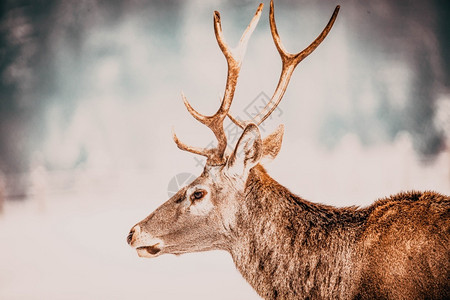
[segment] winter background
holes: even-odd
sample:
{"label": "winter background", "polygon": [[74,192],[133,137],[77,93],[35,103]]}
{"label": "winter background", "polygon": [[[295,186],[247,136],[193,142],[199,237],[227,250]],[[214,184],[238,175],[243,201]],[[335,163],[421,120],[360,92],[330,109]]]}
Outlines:
{"label": "winter background", "polygon": [[[233,47],[256,10],[258,1],[143,0],[123,1],[54,1],[8,0],[0,3],[0,200],[0,299],[130,299],[139,297],[169,299],[259,299],[235,268],[230,256],[224,252],[188,254],[178,257],[168,255],[152,260],[139,258],[125,242],[129,229],[165,201],[172,190],[183,183],[174,181],[174,176],[183,173],[199,175],[202,169],[197,156],[178,150],[171,138],[172,126],[183,142],[202,147],[214,141],[212,133],[189,116],[182,103],[180,94],[183,90],[193,106],[203,114],[213,114],[218,107],[226,80],[226,62],[215,41],[212,23],[213,10],[221,11],[223,33]],[[376,199],[405,190],[434,190],[450,195],[450,3],[444,0],[424,1],[343,1],[279,0],[275,2],[278,31],[288,51],[296,52],[307,46],[322,30],[338,3],[342,9],[331,33],[313,54],[300,64],[278,109],[262,126],[263,137],[282,122],[286,127],[282,150],[276,160],[267,166],[270,175],[299,195],[312,201],[341,206],[352,205],[367,206]],[[271,38],[268,22],[268,4],[266,0],[263,15],[249,43],[232,109],[234,115],[245,118],[257,110],[266,95],[271,95],[277,84],[281,63]]]}

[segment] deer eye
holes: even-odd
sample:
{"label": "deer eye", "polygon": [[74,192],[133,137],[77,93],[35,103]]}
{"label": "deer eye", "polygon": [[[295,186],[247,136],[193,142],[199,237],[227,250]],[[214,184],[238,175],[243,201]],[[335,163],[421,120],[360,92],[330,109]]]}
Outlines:
{"label": "deer eye", "polygon": [[202,198],[203,198],[206,193],[206,191],[202,190],[198,190],[194,192],[191,195],[191,200],[198,200]]}

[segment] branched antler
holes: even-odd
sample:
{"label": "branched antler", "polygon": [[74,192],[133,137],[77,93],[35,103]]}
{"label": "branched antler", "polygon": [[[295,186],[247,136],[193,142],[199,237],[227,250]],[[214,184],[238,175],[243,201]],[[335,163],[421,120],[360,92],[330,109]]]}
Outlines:
{"label": "branched antler", "polygon": [[212,149],[192,147],[187,145],[180,141],[173,131],[173,138],[175,142],[180,149],[208,157],[207,165],[219,165],[224,163],[226,159],[224,155],[227,145],[227,140],[223,126],[224,119],[228,116],[239,127],[244,128],[250,122],[260,125],[274,110],[281,100],[285,92],[293,72],[298,64],[318,47],[325,38],[331,29],[336,19],[340,7],[337,6],[330,20],[327,25],[318,37],[304,50],[296,54],[289,53],[285,49],[278,34],[275,21],[273,0],[271,0],[269,17],[272,36],[276,47],[281,57],[282,63],[282,69],[279,81],[276,89],[270,101],[265,107],[253,120],[244,122],[236,119],[229,114],[230,107],[234,97],[237,81],[242,63],[246,50],[248,41],[258,22],[264,5],[261,3],[250,23],[242,35],[238,45],[235,49],[231,49],[227,44],[223,35],[221,26],[220,15],[216,10],[214,13],[214,25],[215,35],[219,46],[227,61],[228,71],[225,90],[221,105],[217,112],[211,116],[205,116],[196,111],[189,103],[183,93],[182,98],[185,105],[190,114],[197,120],[211,129],[216,137],[218,141],[217,147]]}
{"label": "branched antler", "polygon": [[187,109],[194,118],[211,129],[218,140],[217,148],[213,149],[197,148],[188,146],[179,140],[175,133],[173,133],[173,138],[178,147],[183,150],[205,156],[208,158],[207,164],[214,165],[218,165],[224,163],[224,154],[227,145],[227,141],[223,126],[223,122],[227,115],[233,99],[238,77],[247,46],[248,41],[258,22],[264,5],[261,2],[254,16],[241,38],[236,49],[230,49],[226,42],[222,32],[220,17],[219,12],[214,11],[214,28],[217,41],[227,61],[228,67],[228,72],[225,90],[221,106],[215,114],[211,116],[205,116],[197,112],[189,103],[184,95],[182,94],[183,101]]}
{"label": "branched antler", "polygon": [[[341,6],[336,7],[331,18],[326,26],[317,38],[306,48],[302,51],[296,54],[293,54],[286,51],[282,43],[278,33],[275,21],[273,0],[271,0],[269,17],[272,36],[276,47],[281,57],[282,63],[282,69],[279,81],[276,89],[271,99],[264,108],[250,122],[260,125],[275,109],[282,99],[286,90],[293,72],[299,63],[316,49],[325,38],[330,31],[335,21]],[[242,128],[250,121],[244,122],[239,120],[228,114],[229,118],[237,125]]]}

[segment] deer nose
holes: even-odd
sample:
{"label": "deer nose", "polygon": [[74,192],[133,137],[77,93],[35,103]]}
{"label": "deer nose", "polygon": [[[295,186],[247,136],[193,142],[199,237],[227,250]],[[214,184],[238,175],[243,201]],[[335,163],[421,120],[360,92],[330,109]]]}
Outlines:
{"label": "deer nose", "polygon": [[127,242],[130,246],[135,239],[134,236],[139,234],[140,232],[140,227],[139,225],[135,225],[130,231],[127,237]]}

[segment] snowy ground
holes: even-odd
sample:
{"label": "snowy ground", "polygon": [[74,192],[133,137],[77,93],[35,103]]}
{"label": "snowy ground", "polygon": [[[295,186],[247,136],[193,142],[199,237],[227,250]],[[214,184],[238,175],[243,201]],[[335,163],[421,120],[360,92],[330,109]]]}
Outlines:
{"label": "snowy ground", "polygon": [[185,255],[181,257],[165,256],[152,260],[139,258],[134,251],[126,243],[126,236],[131,226],[150,212],[150,208],[133,206],[133,201],[125,202],[126,193],[88,191],[69,194],[53,194],[48,197],[44,208],[33,199],[28,199],[24,202],[8,202],[4,214],[0,219],[0,239],[2,247],[0,258],[0,299],[124,299],[143,298],[150,299],[156,296],[161,299],[210,299],[213,293],[215,299],[259,299],[236,271],[230,256],[226,253],[216,252]]}
{"label": "snowy ground", "polygon": [[[175,167],[170,167],[157,177],[151,172],[124,171],[119,175],[98,173],[94,176],[87,173],[71,174],[77,179],[70,188],[48,189],[45,198],[31,197],[23,201],[8,201],[3,214],[0,218],[0,299],[131,299],[135,298],[184,299],[260,299],[235,269],[230,256],[224,252],[214,252],[184,255],[179,257],[168,255],[153,259],[141,259],[124,241],[131,226],[147,215],[167,198],[165,187],[161,187]],[[419,162],[407,141],[401,138],[393,145],[365,149],[350,135],[335,152],[331,152],[310,148],[306,145],[286,145],[277,161],[268,166],[270,174],[295,192],[313,201],[338,205],[367,205],[377,198],[408,189],[429,189],[450,195],[450,155],[444,153],[431,164],[425,165]],[[291,160],[296,155],[288,149],[302,149],[304,156]],[[293,170],[298,176],[290,176]]]}

